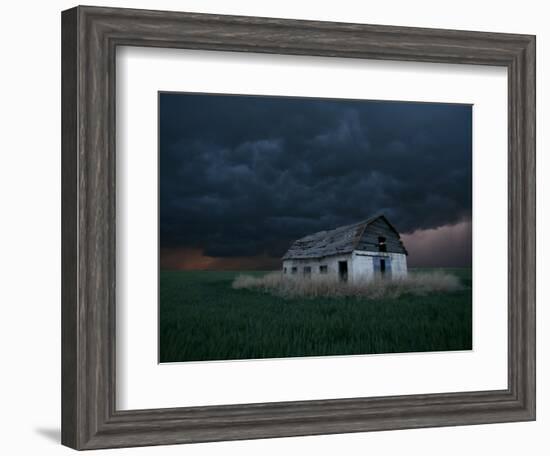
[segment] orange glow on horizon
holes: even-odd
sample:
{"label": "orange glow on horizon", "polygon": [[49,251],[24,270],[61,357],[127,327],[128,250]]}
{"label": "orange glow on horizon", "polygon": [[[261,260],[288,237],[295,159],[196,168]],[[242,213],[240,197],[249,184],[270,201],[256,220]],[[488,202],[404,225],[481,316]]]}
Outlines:
{"label": "orange glow on horizon", "polygon": [[203,250],[199,248],[162,248],[160,254],[160,268],[164,270],[250,270],[279,269],[281,266],[281,260],[264,254],[256,256],[242,257],[213,257],[204,255]]}

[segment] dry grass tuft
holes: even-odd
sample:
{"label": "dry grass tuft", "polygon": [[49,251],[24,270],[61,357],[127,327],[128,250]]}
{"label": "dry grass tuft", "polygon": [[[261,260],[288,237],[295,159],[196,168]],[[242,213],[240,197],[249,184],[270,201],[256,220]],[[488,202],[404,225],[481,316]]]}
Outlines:
{"label": "dry grass tuft", "polygon": [[432,272],[410,272],[406,278],[390,280],[379,279],[371,281],[348,283],[340,282],[336,280],[325,280],[296,278],[285,276],[280,272],[271,272],[261,277],[256,277],[248,275],[238,275],[231,285],[235,289],[258,290],[286,298],[305,297],[309,298],[322,297],[357,297],[369,299],[396,298],[404,294],[425,295],[436,292],[452,292],[462,289],[459,278],[451,274],[440,271]]}

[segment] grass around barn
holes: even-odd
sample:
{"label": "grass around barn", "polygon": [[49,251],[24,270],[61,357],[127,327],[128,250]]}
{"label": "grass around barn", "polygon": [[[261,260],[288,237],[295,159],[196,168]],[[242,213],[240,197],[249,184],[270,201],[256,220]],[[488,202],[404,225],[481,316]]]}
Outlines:
{"label": "grass around barn", "polygon": [[236,277],[242,274],[261,277],[267,272],[211,271],[160,271],[160,325],[159,330],[160,362],[198,361],[363,354],[458,350],[472,349],[471,269],[444,269],[445,273],[458,277],[462,286],[457,290],[431,293],[425,295],[403,294],[396,298],[368,299],[356,296],[340,297],[298,297],[292,298],[277,296],[258,289],[234,289],[232,285]]}

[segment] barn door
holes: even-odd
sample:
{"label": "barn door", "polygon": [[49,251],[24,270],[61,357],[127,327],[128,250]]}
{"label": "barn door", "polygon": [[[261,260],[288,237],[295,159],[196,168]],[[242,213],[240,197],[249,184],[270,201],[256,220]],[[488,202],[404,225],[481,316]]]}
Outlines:
{"label": "barn door", "polygon": [[380,272],[382,277],[385,275],[386,271],[386,259],[384,258],[380,258]]}
{"label": "barn door", "polygon": [[387,257],[385,263],[385,273],[387,277],[391,277],[392,275],[392,265],[391,258]]}
{"label": "barn door", "polygon": [[375,276],[382,277],[386,277],[391,276],[391,259],[387,257],[374,257],[373,260],[373,267]]}
{"label": "barn door", "polygon": [[338,264],[339,276],[339,280],[343,282],[347,282],[348,280],[348,265],[347,261],[339,261]]}

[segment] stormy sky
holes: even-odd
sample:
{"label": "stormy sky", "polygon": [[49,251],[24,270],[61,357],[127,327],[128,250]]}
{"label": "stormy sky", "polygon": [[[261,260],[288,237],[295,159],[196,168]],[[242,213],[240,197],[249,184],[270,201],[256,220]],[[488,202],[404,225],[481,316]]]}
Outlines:
{"label": "stormy sky", "polygon": [[400,232],[409,253],[409,266],[471,266],[472,148],[472,111],[469,105],[304,98],[168,93],[159,93],[159,206],[160,264],[162,269],[272,269],[280,267],[280,258],[294,240],[310,233],[360,221],[374,214],[385,214]]}

